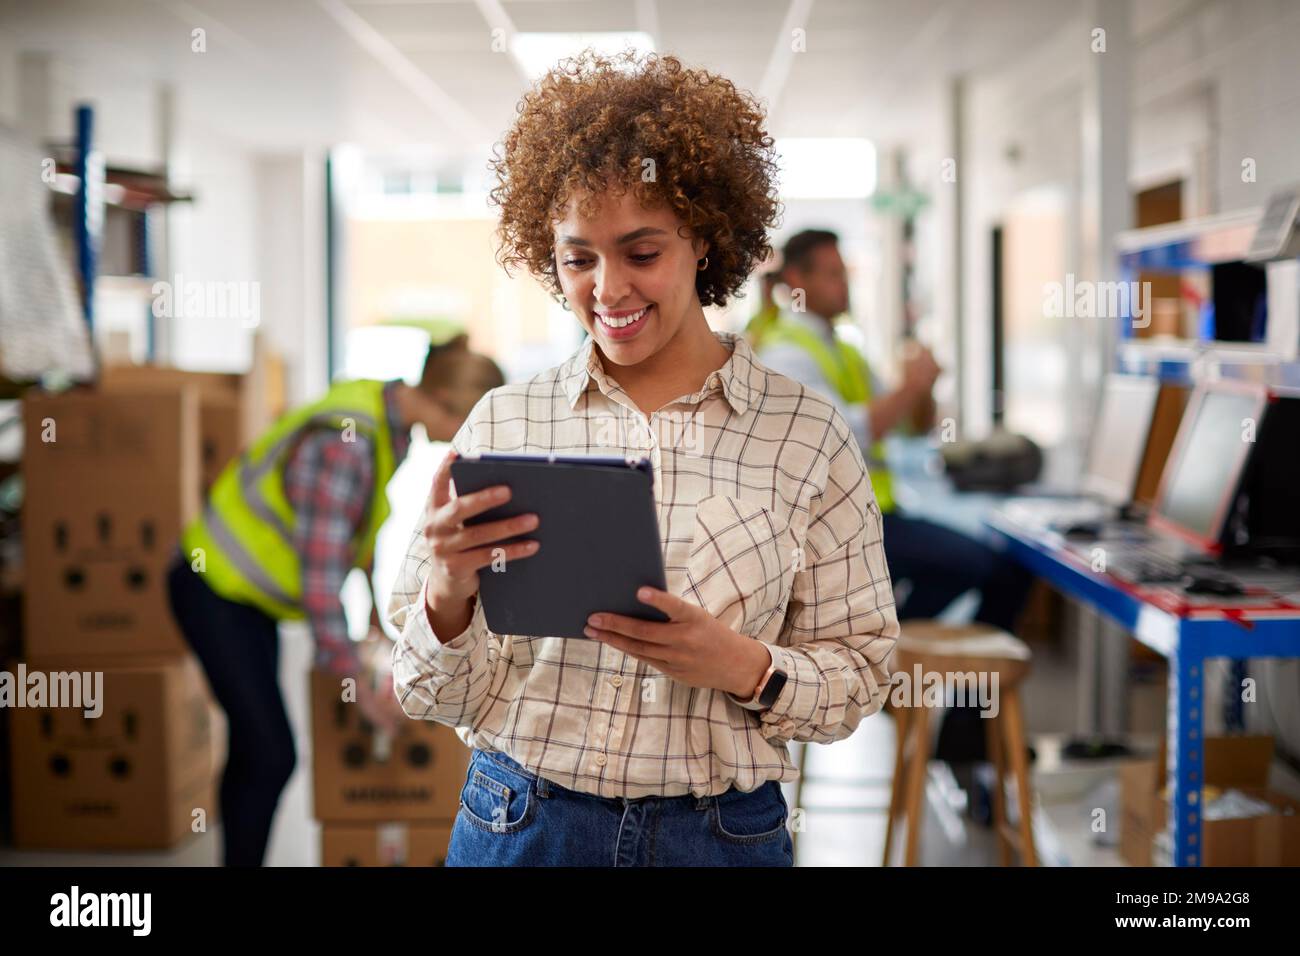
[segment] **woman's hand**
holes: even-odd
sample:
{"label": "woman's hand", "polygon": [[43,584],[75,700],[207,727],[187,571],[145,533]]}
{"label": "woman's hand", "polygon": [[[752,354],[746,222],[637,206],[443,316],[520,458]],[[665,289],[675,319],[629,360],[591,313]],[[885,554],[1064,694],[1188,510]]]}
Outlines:
{"label": "woman's hand", "polygon": [[592,614],[584,631],[588,637],[610,645],[654,667],[666,675],[690,686],[720,689],[748,701],[771,662],[771,657],[761,642],[742,635],[724,625],[704,609],[666,592],[650,588],[638,590],[637,599],[662,611],[671,619],[667,622],[648,621],[610,613]]}
{"label": "woman's hand", "polygon": [[430,607],[449,606],[468,601],[479,589],[478,569],[491,565],[499,549],[507,561],[530,556],[538,550],[538,541],[523,541],[503,546],[495,543],[537,529],[538,515],[531,514],[465,527],[464,521],[507,502],[511,496],[509,486],[501,485],[463,496],[452,496],[450,467],[457,454],[453,451],[444,458],[434,478],[432,494],[433,514],[423,532],[430,545],[431,563],[428,592]]}

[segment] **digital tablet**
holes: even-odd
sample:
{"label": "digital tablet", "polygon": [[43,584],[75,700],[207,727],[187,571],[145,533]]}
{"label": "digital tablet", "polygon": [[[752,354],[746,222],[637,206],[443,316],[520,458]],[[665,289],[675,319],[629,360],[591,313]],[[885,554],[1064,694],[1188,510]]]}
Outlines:
{"label": "digital tablet", "polygon": [[649,620],[668,621],[667,615],[635,598],[641,585],[667,590],[653,487],[653,471],[649,460],[605,457],[486,454],[455,459],[450,467],[457,495],[468,494],[501,484],[512,488],[510,500],[464,522],[467,526],[530,513],[538,514],[539,526],[531,532],[495,542],[494,546],[531,538],[541,544],[536,554],[507,562],[499,571],[490,566],[479,569],[480,598],[489,630],[502,635],[588,639],[582,632],[591,613],[608,612]]}

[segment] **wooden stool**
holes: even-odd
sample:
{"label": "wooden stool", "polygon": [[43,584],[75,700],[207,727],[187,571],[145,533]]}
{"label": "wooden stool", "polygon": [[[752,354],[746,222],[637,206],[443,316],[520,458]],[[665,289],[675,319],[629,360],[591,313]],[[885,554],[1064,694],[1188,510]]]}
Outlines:
{"label": "wooden stool", "polygon": [[[972,672],[998,675],[998,717],[986,718],[987,750],[997,775],[993,795],[994,827],[998,842],[1000,865],[1011,865],[1011,847],[1017,847],[1025,866],[1037,866],[1032,833],[1032,801],[1019,684],[1029,672],[1031,653],[1027,645],[1012,635],[986,625],[949,626],[932,620],[908,620],[900,623],[901,635],[895,648],[891,671],[905,671],[911,681],[919,663],[922,674]],[[927,766],[930,755],[930,708],[925,706],[890,706],[897,726],[897,747],[886,833],[883,865],[890,865],[893,832],[896,819],[905,813],[907,820],[906,866],[917,866]],[[1019,809],[1019,833],[1011,828],[1006,820],[1004,778],[1008,758],[1016,784]],[[922,689],[913,687],[913,703]]]}

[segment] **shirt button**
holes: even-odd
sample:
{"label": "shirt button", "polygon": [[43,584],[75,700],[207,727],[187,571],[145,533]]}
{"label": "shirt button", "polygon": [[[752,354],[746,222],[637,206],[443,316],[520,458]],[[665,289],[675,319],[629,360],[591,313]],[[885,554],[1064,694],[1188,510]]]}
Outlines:
{"label": "shirt button", "polygon": [[595,758],[595,763],[599,766],[604,766],[607,761],[606,755],[603,753],[598,753]]}
{"label": "shirt button", "polygon": [[621,675],[614,675],[611,680],[611,684],[615,687],[621,687],[623,680]]}

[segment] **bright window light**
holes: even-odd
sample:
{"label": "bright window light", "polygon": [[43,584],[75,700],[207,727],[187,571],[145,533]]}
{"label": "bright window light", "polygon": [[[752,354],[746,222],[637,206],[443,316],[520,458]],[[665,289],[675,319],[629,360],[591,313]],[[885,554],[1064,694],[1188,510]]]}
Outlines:
{"label": "bright window light", "polygon": [[371,325],[349,330],[344,344],[345,366],[342,377],[349,379],[367,378],[385,380],[401,378],[411,385],[418,382],[430,341],[428,334],[420,329]]}
{"label": "bright window light", "polygon": [[608,56],[620,53],[630,47],[640,55],[654,50],[654,39],[646,32],[621,32],[575,33],[543,32],[514,34],[511,40],[511,50],[531,78],[539,78],[563,59],[577,54],[589,46],[599,54]]}
{"label": "bright window light", "polygon": [[866,198],[874,192],[877,180],[877,161],[875,145],[869,140],[860,138],[788,138],[777,140],[780,192],[783,198],[813,199],[828,198]]}

